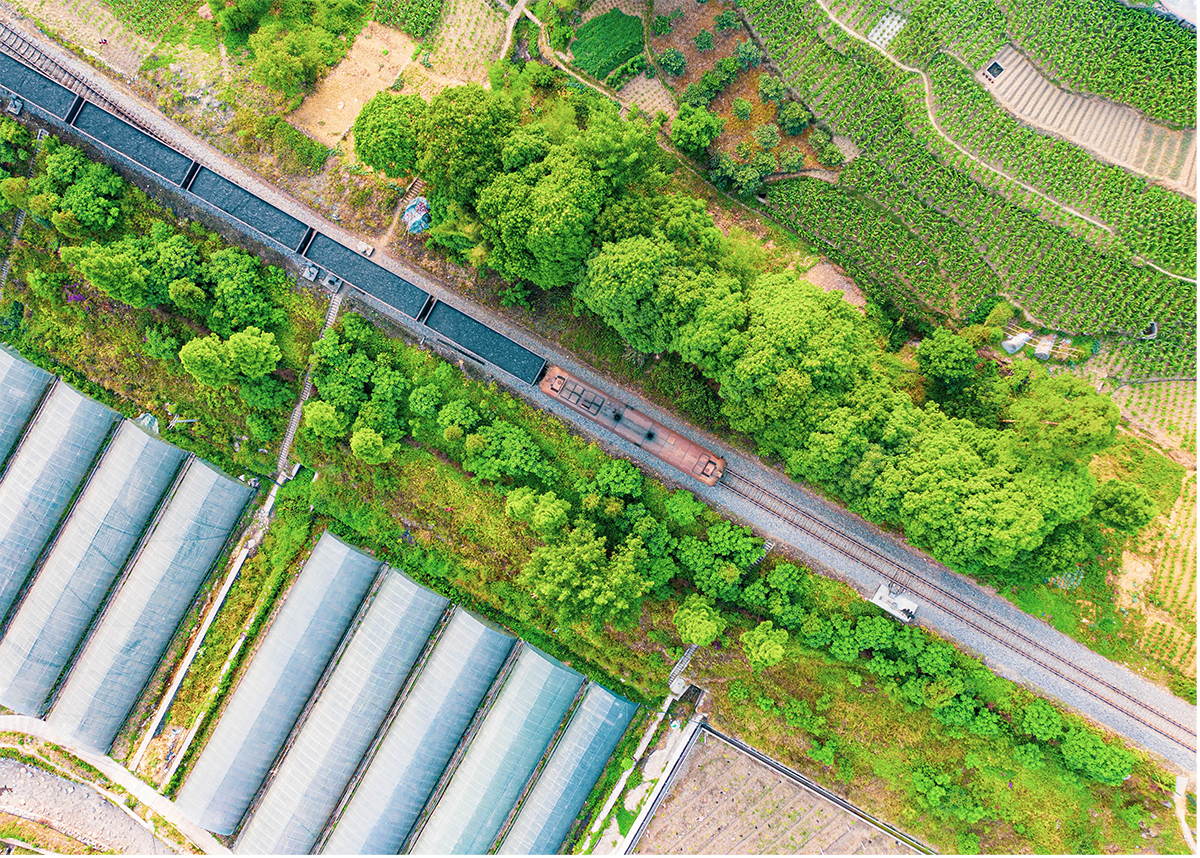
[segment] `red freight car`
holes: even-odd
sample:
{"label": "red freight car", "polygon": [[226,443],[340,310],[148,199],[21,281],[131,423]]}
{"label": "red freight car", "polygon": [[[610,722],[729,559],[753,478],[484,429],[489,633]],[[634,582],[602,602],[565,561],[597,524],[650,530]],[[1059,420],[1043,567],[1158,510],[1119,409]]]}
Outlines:
{"label": "red freight car", "polygon": [[720,480],[725,467],[725,461],[691,441],[674,433],[667,427],[582,381],[560,367],[552,365],[548,366],[538,387],[545,393],[672,466],[689,474],[709,486],[715,486]]}

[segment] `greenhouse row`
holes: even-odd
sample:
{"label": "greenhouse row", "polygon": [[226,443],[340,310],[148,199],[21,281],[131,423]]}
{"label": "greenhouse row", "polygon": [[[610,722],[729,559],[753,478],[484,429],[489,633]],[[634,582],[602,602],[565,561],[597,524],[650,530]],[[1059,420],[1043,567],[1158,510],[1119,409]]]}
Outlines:
{"label": "greenhouse row", "polygon": [[558,849],[637,708],[494,625],[388,568],[325,532],[308,558],[176,799],[182,812],[218,834],[235,835],[238,854],[482,853],[493,849],[516,854],[551,853]]}
{"label": "greenhouse row", "polygon": [[50,708],[48,721],[80,747],[107,752],[156,667],[173,635],[227,542],[253,490],[152,435],[8,351],[0,353],[0,509],[0,704],[18,713],[42,717]]}

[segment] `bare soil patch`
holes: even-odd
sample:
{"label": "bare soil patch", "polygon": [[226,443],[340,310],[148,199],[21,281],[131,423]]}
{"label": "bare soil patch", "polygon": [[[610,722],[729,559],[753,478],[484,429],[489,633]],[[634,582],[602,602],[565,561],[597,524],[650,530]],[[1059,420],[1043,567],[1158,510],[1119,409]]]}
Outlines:
{"label": "bare soil patch", "polygon": [[[669,85],[681,94],[687,86],[697,80],[719,60],[731,55],[737,42],[750,38],[742,26],[723,33],[716,30],[713,18],[726,7],[720,0],[712,0],[700,5],[691,0],[654,0],[654,14],[667,15],[677,7],[683,11],[683,18],[674,20],[672,31],[662,36],[651,36],[649,43],[657,56],[670,48],[676,48],[682,52],[686,60],[686,69],[681,77],[668,79]],[[707,28],[714,36],[714,48],[707,51],[698,51],[694,41],[696,35]]]}
{"label": "bare soil patch", "polygon": [[828,292],[841,292],[849,303],[865,312],[867,302],[864,293],[846,273],[838,266],[827,260],[822,260],[807,272],[805,276],[811,283]]}
{"label": "bare soil patch", "polygon": [[647,78],[643,75],[638,75],[626,84],[619,92],[621,99],[637,106],[645,114],[653,118],[660,110],[673,120],[679,110],[675,101],[666,85],[659,78]]}
{"label": "bare soil patch", "polygon": [[[17,6],[21,11],[38,21],[44,29],[52,30],[59,41],[66,41],[80,48],[85,53],[127,77],[136,75],[142,62],[153,50],[154,44],[129,30],[98,0],[31,0]],[[101,40],[106,40],[108,44],[100,45]]]}
{"label": "bare soil patch", "polygon": [[287,117],[288,121],[315,139],[331,147],[335,146],[350,128],[364,104],[376,94],[392,85],[405,67],[412,62],[411,57],[415,43],[405,34],[371,20],[362,31],[345,57],[318,85],[313,93],[306,98],[299,108]]}
{"label": "bare soil patch", "polygon": [[638,844],[638,854],[912,854],[912,850],[711,735],[702,735],[684,762],[684,768]]}

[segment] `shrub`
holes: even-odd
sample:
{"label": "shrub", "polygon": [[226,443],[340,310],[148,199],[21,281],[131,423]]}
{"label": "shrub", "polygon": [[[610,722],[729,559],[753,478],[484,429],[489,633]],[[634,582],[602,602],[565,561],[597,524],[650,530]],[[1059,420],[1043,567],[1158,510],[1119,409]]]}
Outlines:
{"label": "shrub", "polygon": [[845,163],[845,159],[839,148],[834,145],[832,135],[826,129],[819,127],[813,127],[808,140],[815,150],[818,161],[826,167],[840,167]]}
{"label": "shrub", "polygon": [[808,126],[812,119],[811,115],[803,105],[795,101],[781,105],[777,112],[777,121],[785,134],[792,136],[802,133]]}
{"label": "shrub", "polygon": [[634,77],[647,69],[648,63],[644,54],[638,54],[629,61],[612,72],[605,82],[611,87],[618,90]]}
{"label": "shrub", "polygon": [[781,139],[779,128],[775,123],[764,123],[755,127],[751,133],[756,142],[764,149],[768,150],[777,146]]}
{"label": "shrub", "polygon": [[702,52],[708,51],[714,49],[714,37],[711,31],[703,29],[694,37],[694,43],[697,49]]}
{"label": "shrub", "polygon": [[686,104],[681,108],[671,127],[671,142],[689,155],[698,156],[721,134],[725,124],[724,118],[711,114],[704,106],[696,107]]}
{"label": "shrub", "polygon": [[569,45],[577,66],[602,81],[614,70],[626,63],[643,50],[643,31],[641,19],[624,13],[618,9],[612,10],[586,23],[576,31],[576,40]]}
{"label": "shrub", "polygon": [[734,99],[732,106],[732,111],[735,117],[740,120],[745,121],[749,120],[752,112],[752,104],[747,100],[741,97]]}
{"label": "shrub", "polygon": [[714,19],[714,24],[718,32],[725,32],[739,27],[739,23],[735,10],[729,9],[716,15]]}
{"label": "shrub", "polygon": [[686,59],[682,52],[675,48],[670,48],[662,53],[659,57],[659,63],[665,73],[673,77],[679,77],[686,71]]}
{"label": "shrub", "polygon": [[740,41],[735,49],[734,57],[741,67],[745,69],[752,67],[757,67],[762,61],[763,55],[760,49],[751,41]]}
{"label": "shrub", "polygon": [[656,15],[652,23],[651,28],[652,35],[657,36],[662,36],[671,32],[673,23],[672,18],[665,15]]}
{"label": "shrub", "polygon": [[763,102],[773,102],[781,104],[786,94],[786,89],[784,83],[778,78],[770,74],[761,74],[758,85],[760,97]]}

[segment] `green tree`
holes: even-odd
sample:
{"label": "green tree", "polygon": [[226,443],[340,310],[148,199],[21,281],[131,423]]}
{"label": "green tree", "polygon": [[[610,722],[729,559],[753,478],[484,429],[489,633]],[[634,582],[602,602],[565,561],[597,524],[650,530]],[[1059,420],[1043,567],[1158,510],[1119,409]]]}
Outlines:
{"label": "green tree", "polygon": [[746,40],[738,43],[735,49],[734,56],[736,60],[742,69],[746,69],[759,66],[763,59],[762,51],[751,41]]}
{"label": "green tree", "polygon": [[323,400],[309,399],[302,407],[305,425],[318,435],[327,438],[341,438],[345,435],[349,425],[346,415],[339,411],[330,403]]}
{"label": "green tree", "polygon": [[748,121],[752,113],[752,107],[751,102],[743,98],[739,97],[733,100],[732,105],[732,111],[735,117],[742,121]]}
{"label": "green tree", "polygon": [[960,336],[944,328],[938,328],[933,335],[922,341],[917,351],[917,359],[920,370],[932,384],[931,397],[939,401],[958,394],[976,378],[976,366],[980,360],[974,349]]}
{"label": "green tree", "polygon": [[381,434],[370,427],[363,426],[355,429],[351,437],[350,445],[354,454],[365,463],[371,465],[379,465],[391,460],[394,454],[394,447],[387,444]]}
{"label": "green tree", "polygon": [[501,174],[478,195],[477,208],[483,223],[483,234],[492,247],[486,264],[509,279],[526,279],[545,289],[574,284],[583,274],[583,263],[592,250],[592,229],[604,199],[601,185],[585,162],[565,147],[551,153],[546,159],[518,173]]}
{"label": "green tree", "polygon": [[476,192],[489,183],[502,167],[500,156],[502,144],[515,124],[515,111],[508,96],[503,93],[493,93],[474,83],[443,90],[435,96],[417,124],[421,145],[421,153],[417,163],[417,171],[437,193],[464,205],[473,203]]}
{"label": "green tree", "polygon": [[200,383],[210,387],[220,387],[232,381],[236,373],[231,364],[231,358],[227,344],[214,334],[206,337],[192,339],[181,348],[179,358],[185,370]]}
{"label": "green tree", "polygon": [[779,126],[774,123],[764,123],[755,127],[752,132],[753,139],[764,149],[768,150],[773,148],[779,144],[780,140]]}
{"label": "green tree", "polygon": [[739,23],[736,12],[732,9],[726,9],[716,15],[714,19],[714,25],[719,32],[725,32],[739,27]]}
{"label": "green tree", "polygon": [[418,126],[428,107],[427,103],[418,95],[402,95],[385,90],[378,93],[364,105],[353,125],[355,153],[361,161],[393,178],[412,175],[420,152],[420,140],[418,136]]}
{"label": "green tree", "polygon": [[539,497],[530,514],[529,522],[534,532],[546,539],[552,539],[558,536],[567,524],[572,507],[570,501],[558,498],[554,492],[546,492]]}
{"label": "green tree", "polygon": [[282,22],[275,22],[263,26],[248,39],[254,55],[253,80],[293,98],[314,85],[340,54],[337,37],[323,28],[309,24],[286,25]]}
{"label": "green tree", "polygon": [[1063,757],[1068,767],[1099,783],[1118,787],[1133,770],[1134,756],[1120,746],[1107,744],[1088,728],[1076,727],[1067,732],[1061,746]]}
{"label": "green tree", "polygon": [[213,281],[213,299],[207,321],[209,329],[228,338],[233,332],[253,325],[261,329],[276,328],[284,323],[286,316],[271,300],[265,289],[262,266],[259,260],[239,248],[227,248],[211,254],[205,267],[205,275]]}
{"label": "green tree", "polygon": [[784,133],[790,136],[798,135],[804,131],[812,120],[812,116],[802,104],[793,100],[780,106],[777,112],[777,120]]}
{"label": "green tree", "polygon": [[662,352],[669,347],[683,318],[681,310],[671,291],[663,287],[664,272],[679,259],[673,246],[666,241],[642,236],[633,236],[620,241],[604,244],[599,252],[587,264],[587,276],[576,291],[583,303],[617,331],[634,348],[644,353]]}
{"label": "green tree", "polygon": [[683,643],[708,646],[724,632],[727,626],[726,620],[710,599],[695,593],[689,596],[674,614],[673,621]]}
{"label": "green tree", "polygon": [[1067,463],[1084,462],[1110,445],[1115,438],[1120,414],[1118,406],[1106,395],[1098,393],[1088,380],[1069,374],[1064,374],[1034,382],[1028,394],[1014,401],[1010,408],[1014,431],[1025,443],[1030,454],[1039,458]]}
{"label": "green tree", "polygon": [[253,410],[270,413],[282,411],[290,402],[292,397],[291,390],[281,381],[273,377],[267,376],[244,382],[239,386],[239,391],[247,406]]}
{"label": "green tree", "polygon": [[140,264],[135,254],[120,246],[107,247],[99,244],[93,243],[81,246],[63,246],[59,253],[64,262],[75,267],[95,288],[114,299],[135,308],[146,307],[146,281],[149,272]]}
{"label": "green tree", "polygon": [[659,56],[659,63],[665,73],[672,77],[680,77],[686,70],[686,59],[683,53],[676,48],[669,48]]}
{"label": "green tree", "polygon": [[759,76],[758,86],[760,98],[764,103],[769,102],[774,102],[781,105],[786,95],[786,87],[782,80],[772,74],[767,73]]}
{"label": "green tree", "polygon": [[698,158],[724,129],[726,120],[722,117],[712,114],[704,107],[695,107],[689,104],[683,104],[671,126],[671,141],[684,152]]}
{"label": "green tree", "polygon": [[714,37],[711,31],[703,28],[694,38],[694,43],[698,51],[705,52],[714,49]]}
{"label": "green tree", "polygon": [[553,616],[558,623],[567,624],[586,619],[598,624],[627,622],[640,608],[641,600],[653,585],[637,571],[646,551],[639,538],[631,537],[618,549],[611,561],[606,556],[604,537],[596,535],[592,524],[586,522],[570,531],[562,542],[538,547],[517,579],[534,597],[542,608]]}
{"label": "green tree", "polygon": [[1063,723],[1061,713],[1051,705],[1041,700],[1035,700],[1024,709],[1022,720],[1022,728],[1024,732],[1043,742],[1047,742],[1061,738],[1063,727]]}
{"label": "green tree", "polygon": [[665,508],[667,513],[673,521],[682,526],[690,526],[706,508],[703,502],[696,500],[692,492],[682,489],[677,489],[666,499]]}
{"label": "green tree", "polygon": [[257,379],[274,371],[283,353],[276,344],[274,333],[263,331],[256,327],[251,326],[242,331],[234,333],[229,339],[227,344],[232,370],[250,379]]}
{"label": "green tree", "polygon": [[1100,486],[1092,500],[1092,513],[1106,526],[1120,532],[1131,534],[1136,533],[1146,526],[1159,512],[1146,490],[1142,486],[1115,479],[1107,481]]}
{"label": "green tree", "polygon": [[772,621],[768,620],[760,623],[754,629],[744,632],[741,637],[741,645],[752,669],[756,672],[760,672],[778,663],[783,658],[789,633],[784,629],[775,629]]}

